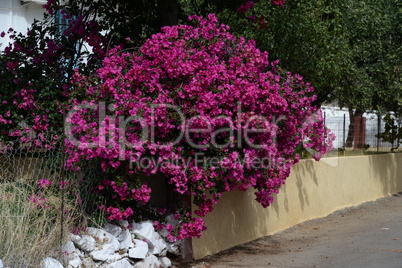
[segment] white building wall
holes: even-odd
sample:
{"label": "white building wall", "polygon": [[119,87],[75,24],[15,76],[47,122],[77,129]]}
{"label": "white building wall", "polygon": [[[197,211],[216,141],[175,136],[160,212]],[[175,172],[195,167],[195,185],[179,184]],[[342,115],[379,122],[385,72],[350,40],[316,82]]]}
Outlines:
{"label": "white building wall", "polygon": [[[7,32],[10,27],[18,32],[25,33],[34,20],[35,19],[41,20],[45,11],[43,7],[44,1],[32,1],[10,0],[0,0],[0,32]],[[0,38],[0,49],[4,49],[4,47],[8,44],[9,40],[8,38]]]}
{"label": "white building wall", "polygon": [[[334,148],[343,148],[347,137],[350,123],[349,112],[347,108],[331,107],[327,106],[323,106],[321,109],[325,118],[325,123],[326,127],[330,129],[332,133],[336,134],[336,138],[333,143]],[[378,116],[375,110],[370,112],[365,112],[362,116],[366,118],[366,137],[365,144],[369,144],[372,149],[377,147],[378,137],[377,139],[376,135],[384,131],[385,128],[384,115],[381,116],[380,129],[378,129]],[[392,144],[380,140],[379,146],[387,148],[381,150],[389,150]]]}

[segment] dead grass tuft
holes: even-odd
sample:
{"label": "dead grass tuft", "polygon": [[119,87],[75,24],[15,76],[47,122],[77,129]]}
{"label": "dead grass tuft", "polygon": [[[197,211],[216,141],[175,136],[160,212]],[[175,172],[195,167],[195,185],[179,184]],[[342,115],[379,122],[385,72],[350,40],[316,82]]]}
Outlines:
{"label": "dead grass tuft", "polygon": [[[24,183],[15,181],[0,183],[0,256],[5,266],[14,267],[38,267],[45,256],[53,256],[57,257],[59,253],[57,250],[59,248],[61,235],[61,200],[60,191],[54,192],[47,192],[42,196],[46,197],[46,202],[42,204],[34,203],[29,200],[32,195],[38,195],[38,191],[36,183]],[[76,204],[75,200],[65,200],[64,207],[64,232],[71,231],[74,221],[81,213],[79,208]]]}

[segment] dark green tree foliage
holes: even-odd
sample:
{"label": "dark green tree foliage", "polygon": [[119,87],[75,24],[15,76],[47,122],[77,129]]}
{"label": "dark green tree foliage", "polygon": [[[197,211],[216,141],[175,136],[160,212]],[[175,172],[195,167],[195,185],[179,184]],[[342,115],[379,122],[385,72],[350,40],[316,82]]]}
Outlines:
{"label": "dark green tree foliage", "polygon": [[384,132],[383,132],[377,136],[382,139],[384,142],[388,142],[392,144],[391,149],[391,151],[398,149],[400,144],[402,140],[402,136],[401,115],[399,114],[395,114],[387,113],[385,117],[384,116],[385,127]]}
{"label": "dark green tree foliage", "polygon": [[142,43],[153,34],[159,32],[161,27],[175,25],[181,23],[186,24],[188,21],[188,16],[196,14],[205,16],[211,13],[219,13],[225,10],[230,10],[235,11],[245,1],[241,0],[230,1],[226,0],[222,1],[218,0],[118,0],[114,1],[104,0],[93,1],[87,0],[71,0],[63,7],[72,10],[79,10],[79,14],[89,14],[96,17],[99,23],[101,28],[107,31],[108,40],[114,45],[120,42],[125,42],[124,39],[128,37],[138,45]]}
{"label": "dark green tree foliage", "polygon": [[361,115],[364,111],[373,109],[377,110],[379,114],[391,110],[396,112],[401,109],[401,100],[402,88],[400,67],[402,63],[402,49],[401,28],[402,22],[401,18],[402,4],[399,0],[393,0],[389,1],[383,0],[376,1],[372,0],[366,1],[350,1],[342,8],[343,18],[343,23],[349,42],[350,58],[351,60],[349,69],[343,73],[343,77],[340,86],[336,92],[337,98],[341,106],[349,107],[350,123],[347,141],[347,146],[352,146],[354,131],[354,118]]}
{"label": "dark green tree foliage", "polygon": [[283,7],[278,7],[267,1],[259,1],[244,14],[231,10],[227,10],[221,14],[221,20],[228,21],[233,30],[249,39],[255,39],[257,44],[261,49],[269,51],[271,61],[279,59],[281,68],[301,75],[314,85],[318,99],[316,105],[332,100],[336,97],[334,93],[339,85],[343,75],[349,64],[348,41],[342,23],[341,3],[326,1],[288,0]]}
{"label": "dark green tree foliage", "polygon": [[341,105],[354,108],[361,112],[368,109],[383,109],[387,110],[397,108],[389,106],[390,102],[395,102],[395,97],[399,98],[401,89],[401,74],[400,69],[402,62],[402,30],[401,26],[402,2],[395,0],[388,1],[384,0],[375,1],[370,0],[368,1],[350,1],[343,11],[345,29],[348,37],[352,60],[350,72],[345,72],[343,82],[337,94]]}
{"label": "dark green tree foliage", "polygon": [[78,6],[84,6],[89,10],[97,15],[101,27],[107,31],[109,35],[113,35],[113,39],[109,39],[113,45],[124,40],[124,38],[130,37],[134,41],[138,41],[139,44],[151,35],[158,32],[162,26],[170,26],[178,24],[179,20],[183,18],[183,13],[178,0],[124,0],[110,1],[106,0],[94,1],[83,0],[85,1],[73,0],[68,2],[71,7]]}
{"label": "dark green tree foliage", "polygon": [[[350,108],[352,117],[367,109],[390,110],[398,111],[402,104],[401,82],[402,64],[401,34],[402,16],[401,0],[358,1],[340,0],[333,1],[323,0],[312,1],[302,0],[287,0],[283,6],[279,7],[266,0],[254,1],[254,5],[242,13],[237,9],[247,1],[191,0],[124,0],[108,1],[72,0],[63,5],[61,1],[54,0],[48,8],[54,13],[47,16],[45,22],[35,22],[29,35],[18,35],[14,37],[13,44],[0,56],[1,70],[0,77],[3,82],[0,92],[0,100],[8,103],[0,106],[0,114],[5,115],[10,110],[11,116],[5,120],[24,121],[32,125],[36,116],[49,115],[48,124],[60,130],[61,112],[51,113],[68,99],[62,90],[70,87],[69,81],[77,67],[81,73],[90,73],[97,67],[106,50],[123,42],[126,48],[138,48],[144,40],[159,31],[160,27],[180,23],[187,23],[187,16],[197,13],[204,16],[216,12],[221,22],[230,25],[233,33],[255,40],[259,49],[269,51],[271,61],[279,59],[281,69],[298,73],[314,85],[318,97],[316,105],[336,99],[341,106]],[[42,107],[16,111],[22,96],[19,92],[23,90],[34,90],[35,101]],[[69,16],[60,22],[55,20],[57,10]],[[75,34],[64,34],[69,29]]]}

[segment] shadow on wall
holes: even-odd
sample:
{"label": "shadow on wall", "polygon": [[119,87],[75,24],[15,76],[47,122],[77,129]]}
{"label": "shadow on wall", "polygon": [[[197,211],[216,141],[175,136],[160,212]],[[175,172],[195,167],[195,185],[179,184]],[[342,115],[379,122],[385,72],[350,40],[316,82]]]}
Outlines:
{"label": "shadow on wall", "polygon": [[[210,252],[211,248],[214,252],[222,243],[229,243],[229,244],[235,240],[242,241],[239,236],[243,236],[243,233],[238,232],[238,230],[243,230],[245,234],[250,235],[251,228],[247,228],[243,223],[245,218],[254,217],[255,210],[254,209],[248,193],[235,190],[235,191],[223,193],[219,203],[215,205],[213,213],[209,213],[205,218],[208,230],[202,234],[202,240],[209,241],[206,243],[202,243],[196,246],[200,252]],[[193,243],[201,239],[199,239],[193,237]],[[213,229],[211,233],[207,231]],[[212,222],[213,226],[210,226]]]}
{"label": "shadow on wall", "polygon": [[274,201],[269,208],[263,208],[255,199],[254,191],[249,189],[246,193],[238,190],[223,193],[219,203],[214,206],[214,211],[204,218],[208,229],[202,236],[201,239],[192,239],[196,250],[195,257],[199,258],[199,254],[204,256],[210,253],[214,253],[227,248],[244,243],[265,235],[274,233],[280,229],[287,228],[299,222],[299,214],[310,207],[310,199],[318,190],[318,178],[314,166],[316,161],[312,160],[308,160],[299,165],[295,165],[292,169],[292,176],[287,179],[291,180],[281,187],[279,194],[274,196]]}
{"label": "shadow on wall", "polygon": [[200,239],[193,239],[194,258],[198,258],[213,254],[225,249],[283,230],[304,221],[325,216],[337,210],[347,207],[354,206],[402,191],[402,168],[402,154],[382,154],[377,155],[353,156],[334,158],[332,162],[324,161],[304,160],[292,167],[292,171],[286,183],[275,197],[275,201],[269,207],[264,209],[255,199],[254,192],[250,190],[246,192],[235,191],[223,194],[219,203],[214,206],[214,211],[204,218],[208,229]]}
{"label": "shadow on wall", "polygon": [[389,154],[373,155],[369,156],[370,166],[372,170],[373,174],[381,183],[382,191],[384,195],[389,195],[398,192],[402,191],[402,153],[387,153]]}
{"label": "shadow on wall", "polygon": [[301,210],[305,210],[305,205],[310,206],[309,197],[307,190],[303,183],[303,179],[304,180],[312,178],[314,183],[317,188],[319,185],[317,175],[313,160],[305,161],[306,162],[302,165],[295,165],[293,171],[295,175],[296,179],[296,184],[298,191],[298,198],[299,196]]}
{"label": "shadow on wall", "polygon": [[[300,209],[304,210],[306,206],[310,206],[310,203],[308,191],[304,181],[313,179],[312,180],[317,188],[319,184],[316,170],[314,166],[314,160],[307,160],[302,162],[304,164],[297,164],[292,167],[292,173],[296,180],[295,184],[296,184],[298,194]],[[287,214],[290,210],[289,203],[289,199],[285,193],[283,199],[283,204],[278,202],[278,198],[275,197],[275,201],[270,205],[275,211],[278,217],[284,211],[280,211],[281,208],[286,210]],[[288,187],[286,183],[281,187],[280,192],[286,193]]]}

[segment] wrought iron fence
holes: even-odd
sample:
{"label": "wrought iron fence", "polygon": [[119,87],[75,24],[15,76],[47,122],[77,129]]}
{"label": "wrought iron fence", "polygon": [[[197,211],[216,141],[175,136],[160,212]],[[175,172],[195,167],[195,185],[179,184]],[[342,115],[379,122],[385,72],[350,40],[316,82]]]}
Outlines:
{"label": "wrought iron fence", "polygon": [[[390,152],[392,147],[397,147],[397,144],[392,144],[388,142],[384,142],[378,135],[383,132],[385,128],[384,115],[379,115],[374,111],[365,113],[361,116],[355,118],[353,126],[350,127],[351,124],[348,109],[336,107],[322,107],[323,115],[325,119],[325,125],[337,136],[333,143],[334,149],[345,150],[360,150],[374,152]],[[353,128],[352,135],[349,134],[350,128]],[[401,151],[401,147],[392,151]],[[348,141],[348,135],[350,136]]]}

